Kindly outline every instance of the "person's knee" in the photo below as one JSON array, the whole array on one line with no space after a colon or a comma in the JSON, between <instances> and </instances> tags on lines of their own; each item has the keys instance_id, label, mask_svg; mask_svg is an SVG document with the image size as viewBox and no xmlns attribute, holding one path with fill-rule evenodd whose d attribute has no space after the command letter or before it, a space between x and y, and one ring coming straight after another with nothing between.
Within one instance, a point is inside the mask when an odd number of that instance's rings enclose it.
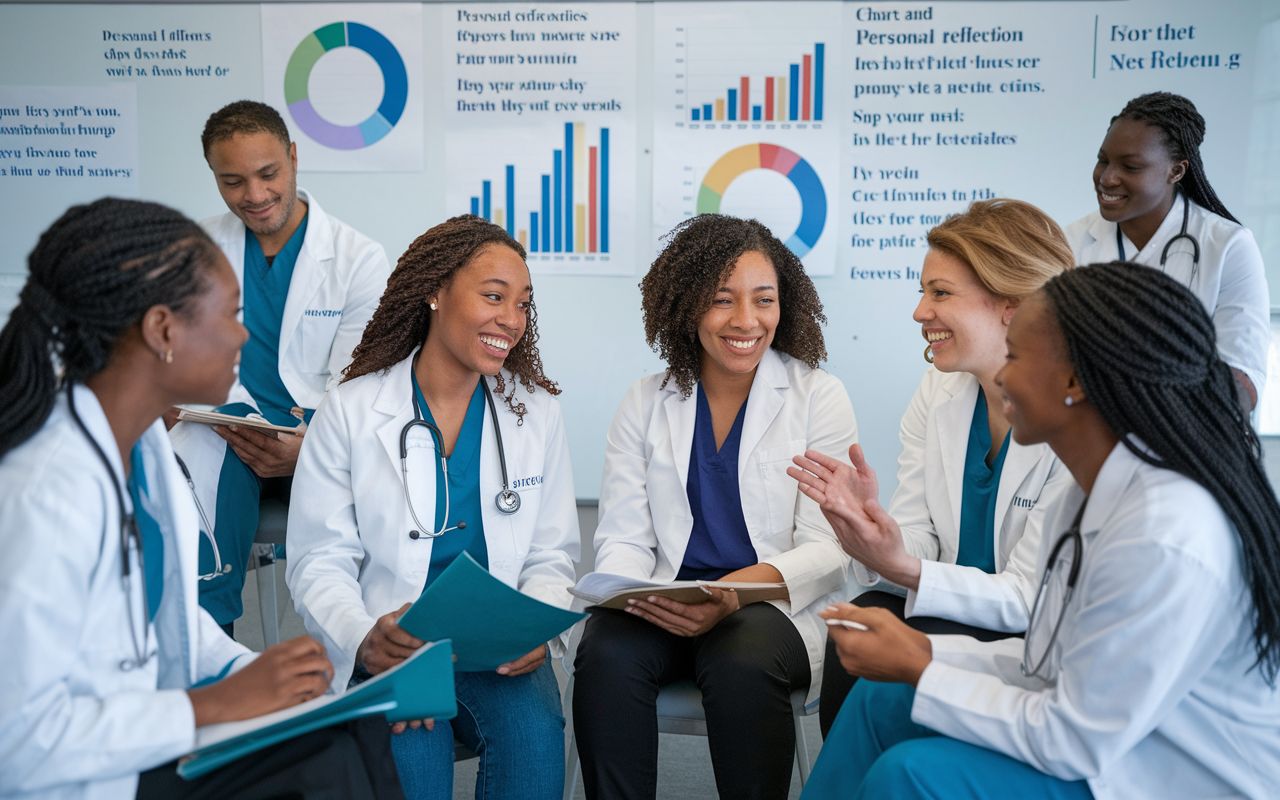
<instances>
[{"instance_id":1,"label":"person's knee","mask_svg":"<svg viewBox=\"0 0 1280 800\"><path fill-rule=\"evenodd\" d=\"M649 623L626 617L619 619L617 614L609 614L588 621L574 661L575 675L579 681L583 679L592 680L596 675L609 676L615 679L642 671L639 657L645 650L643 642L645 631L637 627Z\"/></svg>"},{"instance_id":2,"label":"person's knee","mask_svg":"<svg viewBox=\"0 0 1280 800\"><path fill-rule=\"evenodd\" d=\"M882 753L865 776L857 796L861 798L893 798L897 800L924 800L938 796L929 789L929 775L937 772L937 757L931 752L936 742L930 739L917 739L899 743Z\"/></svg>"}]
</instances>

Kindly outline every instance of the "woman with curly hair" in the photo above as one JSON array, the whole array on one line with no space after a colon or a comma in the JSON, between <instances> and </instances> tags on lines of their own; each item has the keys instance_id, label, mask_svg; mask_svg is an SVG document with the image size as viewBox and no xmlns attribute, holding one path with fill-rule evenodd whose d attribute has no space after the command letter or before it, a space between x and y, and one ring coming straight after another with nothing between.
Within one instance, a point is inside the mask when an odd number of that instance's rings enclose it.
<instances>
[{"instance_id":1,"label":"woman with curly hair","mask_svg":"<svg viewBox=\"0 0 1280 800\"><path fill-rule=\"evenodd\" d=\"M856 420L845 388L817 366L826 356L821 303L798 258L757 221L703 214L678 226L641 284L647 341L668 362L666 371L638 379L624 398L609 430L596 539L596 571L656 582L696 579L785 584L785 598L743 606L734 592L709 589L706 603L685 604L658 597L635 601L624 611L598 610L587 621L575 662L574 721L588 798L651 798L655 795L658 747L656 701L661 686L692 679L701 691L716 782L722 798L783 798L788 795L794 749L791 694L806 689L812 701L822 668L825 627L815 613L841 595L850 566L821 510L785 474L791 458L811 449L842 460L856 439Z\"/></svg>"},{"instance_id":2,"label":"woman with curly hair","mask_svg":"<svg viewBox=\"0 0 1280 800\"><path fill-rule=\"evenodd\" d=\"M287 581L308 630L326 646L335 667L335 688L387 670L423 644L395 624L400 615L451 562L465 551L501 581L541 601L568 608L579 551L579 536L568 450L556 384L544 375L537 347L536 315L524 249L501 228L475 216L458 216L432 228L414 241L400 259L341 384L329 393L314 417L300 455L289 522ZM480 754L479 782L488 797L558 798L563 787L564 739L559 690L547 657L553 641L491 672L458 672L455 681L459 712L454 720L393 725L395 761L408 798L451 798L454 737ZM505 480L520 488L515 510ZM402 479L401 452L409 468Z\"/></svg>"}]
</instances>

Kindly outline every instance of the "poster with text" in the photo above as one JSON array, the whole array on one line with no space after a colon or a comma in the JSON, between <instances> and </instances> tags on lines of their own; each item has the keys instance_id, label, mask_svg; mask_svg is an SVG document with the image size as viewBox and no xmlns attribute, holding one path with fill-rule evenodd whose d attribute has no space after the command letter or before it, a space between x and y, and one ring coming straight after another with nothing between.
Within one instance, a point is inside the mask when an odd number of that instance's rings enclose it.
<instances>
[{"instance_id":1,"label":"poster with text","mask_svg":"<svg viewBox=\"0 0 1280 800\"><path fill-rule=\"evenodd\" d=\"M298 147L299 170L346 172L418 172L423 165L422 7L415 3L271 4L261 6L264 100L281 112Z\"/></svg>"},{"instance_id":2,"label":"poster with text","mask_svg":"<svg viewBox=\"0 0 1280 800\"><path fill-rule=\"evenodd\" d=\"M633 3L582 4L543 11L528 5L491 4L445 5L442 49L445 79L446 204L449 215L474 213L501 225L526 248L532 272L605 275L633 274L635 231L636 9Z\"/></svg>"},{"instance_id":3,"label":"poster with text","mask_svg":"<svg viewBox=\"0 0 1280 800\"><path fill-rule=\"evenodd\" d=\"M759 219L801 259L809 275L831 275L835 266L840 112L838 107L842 18L840 2L775 2L741 3L694 2L656 4L654 28L654 139L653 234L660 238L680 221L705 212Z\"/></svg>"}]
</instances>

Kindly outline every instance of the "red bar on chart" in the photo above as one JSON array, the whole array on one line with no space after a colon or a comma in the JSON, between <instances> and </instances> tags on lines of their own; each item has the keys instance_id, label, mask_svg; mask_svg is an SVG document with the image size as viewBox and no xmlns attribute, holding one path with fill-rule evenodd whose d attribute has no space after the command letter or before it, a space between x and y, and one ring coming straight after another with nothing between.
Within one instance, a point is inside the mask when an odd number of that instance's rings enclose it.
<instances>
[{"instance_id":1,"label":"red bar on chart","mask_svg":"<svg viewBox=\"0 0 1280 800\"><path fill-rule=\"evenodd\" d=\"M766 121L772 121L774 118L774 77L766 77L765 82L765 117Z\"/></svg>"},{"instance_id":2,"label":"red bar on chart","mask_svg":"<svg viewBox=\"0 0 1280 800\"><path fill-rule=\"evenodd\" d=\"M589 168L588 191L589 196L588 211L589 228L588 237L588 250L593 253L598 252L597 241L598 219L598 148L592 145L589 149Z\"/></svg>"},{"instance_id":3,"label":"red bar on chart","mask_svg":"<svg viewBox=\"0 0 1280 800\"><path fill-rule=\"evenodd\" d=\"M803 81L801 118L804 120L810 120L811 94L812 56L806 53L803 57Z\"/></svg>"},{"instance_id":4,"label":"red bar on chart","mask_svg":"<svg viewBox=\"0 0 1280 800\"><path fill-rule=\"evenodd\" d=\"M740 79L740 107L739 120L750 120L749 97L749 78L745 76Z\"/></svg>"}]
</instances>

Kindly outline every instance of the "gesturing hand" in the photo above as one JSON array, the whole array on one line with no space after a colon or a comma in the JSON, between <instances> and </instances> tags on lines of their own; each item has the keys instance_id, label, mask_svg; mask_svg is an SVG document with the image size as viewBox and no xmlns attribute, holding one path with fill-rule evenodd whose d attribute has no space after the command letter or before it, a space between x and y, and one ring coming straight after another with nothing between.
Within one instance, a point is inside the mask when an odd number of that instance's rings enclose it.
<instances>
[{"instance_id":1,"label":"gesturing hand","mask_svg":"<svg viewBox=\"0 0 1280 800\"><path fill-rule=\"evenodd\" d=\"M398 619L407 611L411 604L407 603L397 610L384 615L378 619L357 650L356 658L372 676L389 669L410 656L426 643L411 635L398 625Z\"/></svg>"},{"instance_id":2,"label":"gesturing hand","mask_svg":"<svg viewBox=\"0 0 1280 800\"><path fill-rule=\"evenodd\" d=\"M333 676L333 668L321 644L309 636L302 636L269 648L238 672L207 686L188 690L197 727L217 723L248 719L295 705L322 695L329 689Z\"/></svg>"},{"instance_id":3,"label":"gesturing hand","mask_svg":"<svg viewBox=\"0 0 1280 800\"><path fill-rule=\"evenodd\" d=\"M878 502L878 483L874 472L866 462L860 446L854 443L849 450L852 467L812 449L792 460L797 465L787 469L788 474L799 482L799 488L818 504L825 518L830 522L837 537L846 553L893 582L910 589L918 589L920 562L906 552L898 524Z\"/></svg>"},{"instance_id":4,"label":"gesturing hand","mask_svg":"<svg viewBox=\"0 0 1280 800\"><path fill-rule=\"evenodd\" d=\"M230 426L214 426L214 431L226 441L239 458L261 478L289 476L294 473L305 432L305 425L299 426L300 432L293 434L269 434L240 425Z\"/></svg>"},{"instance_id":5,"label":"gesturing hand","mask_svg":"<svg viewBox=\"0 0 1280 800\"><path fill-rule=\"evenodd\" d=\"M629 600L626 611L650 622L677 636L688 637L698 636L711 630L718 622L740 608L738 597L734 591L708 587L702 587L711 597L702 604L687 604L655 595L643 600Z\"/></svg>"},{"instance_id":6,"label":"gesturing hand","mask_svg":"<svg viewBox=\"0 0 1280 800\"><path fill-rule=\"evenodd\" d=\"M931 642L926 635L911 628L886 609L876 608L861 608L848 602L828 607L817 615L826 620L850 620L867 629L863 630L829 622L828 634L835 644L841 665L851 675L876 681L905 683L916 686L922 673L932 660Z\"/></svg>"}]
</instances>

